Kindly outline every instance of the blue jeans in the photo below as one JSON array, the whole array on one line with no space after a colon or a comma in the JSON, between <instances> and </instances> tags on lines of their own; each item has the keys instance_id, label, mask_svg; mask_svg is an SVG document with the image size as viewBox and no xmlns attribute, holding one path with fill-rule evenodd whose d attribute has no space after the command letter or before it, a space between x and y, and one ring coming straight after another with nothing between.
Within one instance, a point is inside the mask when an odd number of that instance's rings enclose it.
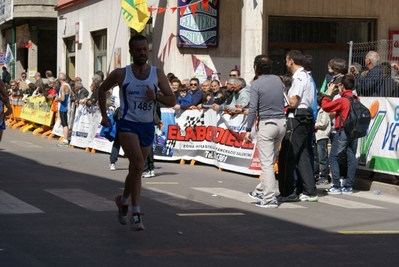
<instances>
[{"instance_id":1,"label":"blue jeans","mask_svg":"<svg viewBox=\"0 0 399 267\"><path fill-rule=\"evenodd\" d=\"M328 152L327 148L328 144L328 138L326 138L317 141L317 146L318 162L320 166L321 171L320 175L320 179L325 178L323 179L327 179L328 175Z\"/></svg>"},{"instance_id":2,"label":"blue jeans","mask_svg":"<svg viewBox=\"0 0 399 267\"><path fill-rule=\"evenodd\" d=\"M339 165L338 161L340 153L347 148L347 162L348 168L347 175L344 187L353 187L355 179L356 167L356 153L357 149L358 139L348 138L344 130L340 129L335 133L332 141L330 155L329 159L331 168L333 183L334 187L339 188L341 187L340 180L340 172Z\"/></svg>"}]
</instances>

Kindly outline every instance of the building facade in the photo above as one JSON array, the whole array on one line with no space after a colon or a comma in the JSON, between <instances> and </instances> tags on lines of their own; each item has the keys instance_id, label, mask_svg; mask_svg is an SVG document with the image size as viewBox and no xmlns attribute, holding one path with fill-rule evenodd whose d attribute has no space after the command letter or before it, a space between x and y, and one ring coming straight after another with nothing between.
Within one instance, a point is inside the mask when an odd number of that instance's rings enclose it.
<instances>
[{"instance_id":1,"label":"building facade","mask_svg":"<svg viewBox=\"0 0 399 267\"><path fill-rule=\"evenodd\" d=\"M14 60L9 67L13 78L20 78L20 72L27 72L31 81L34 81L33 77L36 72L40 72L43 77L46 70L56 71L57 37L57 13L54 8L58 0L4 0L0 2L0 10L1 50L5 53L7 45L12 49Z\"/></svg>"},{"instance_id":2,"label":"building facade","mask_svg":"<svg viewBox=\"0 0 399 267\"><path fill-rule=\"evenodd\" d=\"M349 47L348 42L366 42L389 38L389 31L399 29L399 22L396 18L397 2L393 0L337 0L333 1L321 0L211 0L158 0L148 0L148 5L151 11L151 20L143 33L150 39L151 63L163 69L165 73L171 72L181 79L201 75L196 68L201 63L205 64L208 71L219 73L222 81L226 80L230 69L240 69L242 75L248 82L253 76L253 60L256 55L261 53L269 55L274 60L274 71L277 75L286 73L284 60L286 52L292 49L298 49L314 56L313 73L319 87L327 71L327 62L334 57L348 59ZM119 1L111 0L59 0L56 9L58 13L57 48L57 71L64 71L72 78L80 75L87 87L95 71L100 70L107 74L117 67L124 66L131 62L127 44L131 35L136 33L125 24ZM190 25L193 33L200 25L211 28L216 34L217 45L201 47L181 45L182 26ZM200 15L205 8L205 3L216 10L211 19ZM194 21L198 24L193 27L188 21Z\"/></svg>"}]
</instances>

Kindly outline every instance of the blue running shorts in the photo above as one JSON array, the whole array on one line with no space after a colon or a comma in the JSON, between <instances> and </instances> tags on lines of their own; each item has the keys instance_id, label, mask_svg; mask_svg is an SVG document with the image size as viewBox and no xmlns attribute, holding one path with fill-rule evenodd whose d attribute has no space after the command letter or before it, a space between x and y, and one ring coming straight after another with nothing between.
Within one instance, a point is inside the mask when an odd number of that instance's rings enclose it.
<instances>
[{"instance_id":1,"label":"blue running shorts","mask_svg":"<svg viewBox=\"0 0 399 267\"><path fill-rule=\"evenodd\" d=\"M133 122L125 120L117 120L116 123L117 132L126 132L130 133L137 134L140 142L140 146L143 147L147 147L151 145L153 143L154 139L155 128L153 122L146 123L138 122Z\"/></svg>"}]
</instances>

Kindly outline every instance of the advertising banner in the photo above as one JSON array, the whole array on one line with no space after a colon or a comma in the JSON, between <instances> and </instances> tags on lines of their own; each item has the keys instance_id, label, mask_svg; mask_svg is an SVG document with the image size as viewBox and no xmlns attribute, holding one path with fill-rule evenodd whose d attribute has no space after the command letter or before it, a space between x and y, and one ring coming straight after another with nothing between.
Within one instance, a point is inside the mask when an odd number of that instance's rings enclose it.
<instances>
[{"instance_id":1,"label":"advertising banner","mask_svg":"<svg viewBox=\"0 0 399 267\"><path fill-rule=\"evenodd\" d=\"M54 113L51 109L52 101L47 101L45 97L33 97L31 96L26 99L21 111L20 118L39 124L48 126L52 126L53 119Z\"/></svg>"},{"instance_id":2,"label":"advertising banner","mask_svg":"<svg viewBox=\"0 0 399 267\"><path fill-rule=\"evenodd\" d=\"M395 175L399 175L399 106L397 98L361 98L361 102L370 109L372 119L370 123L368 134L359 140L357 157L358 155L358 168Z\"/></svg>"},{"instance_id":3,"label":"advertising banner","mask_svg":"<svg viewBox=\"0 0 399 267\"><path fill-rule=\"evenodd\" d=\"M219 26L219 1L205 1L201 2L193 0L178 0L178 6L180 11L180 15L178 18L178 47L188 47L203 48L216 47L218 46Z\"/></svg>"},{"instance_id":4,"label":"advertising banner","mask_svg":"<svg viewBox=\"0 0 399 267\"><path fill-rule=\"evenodd\" d=\"M232 115L218 113L212 110L192 110L180 111L175 114L171 109L162 109L162 120L165 126L163 131L157 129L154 144L154 155L156 159L169 160L175 160L182 159L189 160L193 159L197 161L216 166L225 169L240 172L247 174L260 174L259 160L255 152L256 137L255 135L254 144L248 144L243 142L242 138L245 134L246 124L246 115L241 114L230 116Z\"/></svg>"}]
</instances>

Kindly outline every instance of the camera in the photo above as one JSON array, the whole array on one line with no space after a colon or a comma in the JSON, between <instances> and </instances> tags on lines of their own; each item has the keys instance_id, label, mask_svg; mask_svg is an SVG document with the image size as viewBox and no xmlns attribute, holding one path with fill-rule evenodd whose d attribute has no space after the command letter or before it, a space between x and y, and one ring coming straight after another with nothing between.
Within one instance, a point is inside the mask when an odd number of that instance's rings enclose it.
<instances>
[{"instance_id":1,"label":"camera","mask_svg":"<svg viewBox=\"0 0 399 267\"><path fill-rule=\"evenodd\" d=\"M351 73L354 73L356 71L354 67L351 67L350 70Z\"/></svg>"}]
</instances>

